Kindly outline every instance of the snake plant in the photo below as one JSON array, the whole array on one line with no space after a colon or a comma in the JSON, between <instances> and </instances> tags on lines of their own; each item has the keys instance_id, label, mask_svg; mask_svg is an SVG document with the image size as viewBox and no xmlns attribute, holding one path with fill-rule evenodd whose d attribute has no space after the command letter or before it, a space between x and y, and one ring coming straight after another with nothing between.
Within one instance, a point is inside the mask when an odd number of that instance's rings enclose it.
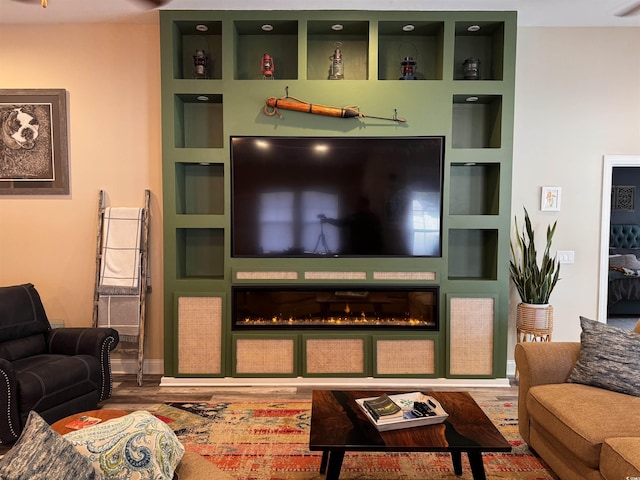
<instances>
[{"instance_id":1,"label":"snake plant","mask_svg":"<svg viewBox=\"0 0 640 480\"><path fill-rule=\"evenodd\" d=\"M517 289L523 303L534 304L548 304L551 293L559 278L560 265L555 256L551 257L550 250L557 223L557 221L547 227L546 236L546 243L540 266L537 262L537 253L535 245L535 236L528 213L525 207L524 227L521 234L518 225L517 216L515 220L516 234L516 240L510 242L511 249L510 272L511 278Z\"/></svg>"}]
</instances>

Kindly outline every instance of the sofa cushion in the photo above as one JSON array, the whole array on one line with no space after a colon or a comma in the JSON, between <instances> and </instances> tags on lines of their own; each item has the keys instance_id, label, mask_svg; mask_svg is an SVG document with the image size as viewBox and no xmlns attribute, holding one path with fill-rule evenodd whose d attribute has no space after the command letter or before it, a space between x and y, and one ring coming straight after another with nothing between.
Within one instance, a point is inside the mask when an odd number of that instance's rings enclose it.
<instances>
[{"instance_id":1,"label":"sofa cushion","mask_svg":"<svg viewBox=\"0 0 640 480\"><path fill-rule=\"evenodd\" d=\"M12 366L17 373L18 390L21 392L18 398L20 412L26 412L33 410L41 412L91 392L96 392L96 404L101 381L99 359L86 355L77 355L71 356L47 354L22 359L13 362Z\"/></svg>"},{"instance_id":2,"label":"sofa cushion","mask_svg":"<svg viewBox=\"0 0 640 480\"><path fill-rule=\"evenodd\" d=\"M598 469L601 447L604 439L617 436L637 436L640 431L640 397L633 396L585 385L572 383L563 383L532 386L527 396L526 403L532 425L538 425L571 451L574 455L591 468Z\"/></svg>"},{"instance_id":3,"label":"sofa cushion","mask_svg":"<svg viewBox=\"0 0 640 480\"><path fill-rule=\"evenodd\" d=\"M184 448L174 433L165 423L146 411L137 411L125 416L109 420L102 423L66 434L65 438L93 463L95 469L102 472L107 478L127 480L133 478L140 480L171 480L175 470L184 453Z\"/></svg>"},{"instance_id":4,"label":"sofa cushion","mask_svg":"<svg viewBox=\"0 0 640 480\"><path fill-rule=\"evenodd\" d=\"M38 334L16 339L0 342L0 357L11 362L24 358L36 355L47 353L46 337L44 333Z\"/></svg>"},{"instance_id":5,"label":"sofa cushion","mask_svg":"<svg viewBox=\"0 0 640 480\"><path fill-rule=\"evenodd\" d=\"M29 415L26 425L19 438L12 448L0 461L0 477L4 480L43 480L62 479L85 480L103 480L104 476L96 471L89 461L84 457L65 439L51 428L37 413L32 411Z\"/></svg>"},{"instance_id":6,"label":"sofa cushion","mask_svg":"<svg viewBox=\"0 0 640 480\"><path fill-rule=\"evenodd\" d=\"M629 478L640 478L640 436L636 437L618 437L606 439L602 447L600 466L600 472L605 480L615 480Z\"/></svg>"},{"instance_id":7,"label":"sofa cushion","mask_svg":"<svg viewBox=\"0 0 640 480\"><path fill-rule=\"evenodd\" d=\"M632 395L640 396L640 334L620 328L610 326L582 317L580 321L582 329L579 359L569 377L567 382L580 383Z\"/></svg>"}]
</instances>

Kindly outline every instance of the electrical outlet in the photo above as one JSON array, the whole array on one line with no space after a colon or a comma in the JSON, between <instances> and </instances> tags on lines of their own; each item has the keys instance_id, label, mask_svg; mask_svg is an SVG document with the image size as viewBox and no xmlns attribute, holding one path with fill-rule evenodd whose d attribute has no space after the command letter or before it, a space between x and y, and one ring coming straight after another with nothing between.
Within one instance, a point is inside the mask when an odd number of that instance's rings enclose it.
<instances>
[{"instance_id":1,"label":"electrical outlet","mask_svg":"<svg viewBox=\"0 0 640 480\"><path fill-rule=\"evenodd\" d=\"M556 253L558 262L561 264L573 264L574 262L574 251L557 251Z\"/></svg>"}]
</instances>

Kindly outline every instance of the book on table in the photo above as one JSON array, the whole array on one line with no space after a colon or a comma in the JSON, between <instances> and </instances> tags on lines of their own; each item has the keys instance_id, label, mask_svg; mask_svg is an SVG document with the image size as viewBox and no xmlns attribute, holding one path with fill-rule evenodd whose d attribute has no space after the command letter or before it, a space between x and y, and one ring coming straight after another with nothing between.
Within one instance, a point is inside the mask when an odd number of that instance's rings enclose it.
<instances>
[{"instance_id":1,"label":"book on table","mask_svg":"<svg viewBox=\"0 0 640 480\"><path fill-rule=\"evenodd\" d=\"M367 417L379 431L384 431L442 423L448 418L448 414L434 397L426 395L420 392L411 392L391 395L384 394L378 397L370 397L355 400L358 405Z\"/></svg>"}]
</instances>

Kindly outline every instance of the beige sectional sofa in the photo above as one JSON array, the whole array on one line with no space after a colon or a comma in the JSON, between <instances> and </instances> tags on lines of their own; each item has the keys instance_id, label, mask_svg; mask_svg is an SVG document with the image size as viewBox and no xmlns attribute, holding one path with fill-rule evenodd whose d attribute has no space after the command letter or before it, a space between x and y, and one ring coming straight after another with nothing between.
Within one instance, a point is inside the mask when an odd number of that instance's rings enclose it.
<instances>
[{"instance_id":1,"label":"beige sectional sofa","mask_svg":"<svg viewBox=\"0 0 640 480\"><path fill-rule=\"evenodd\" d=\"M519 432L531 449L537 453L562 480L640 480L640 397L581 383L567 382L580 356L581 343L534 342L516 344L515 359L519 375ZM640 334L640 320L634 329Z\"/></svg>"}]
</instances>

